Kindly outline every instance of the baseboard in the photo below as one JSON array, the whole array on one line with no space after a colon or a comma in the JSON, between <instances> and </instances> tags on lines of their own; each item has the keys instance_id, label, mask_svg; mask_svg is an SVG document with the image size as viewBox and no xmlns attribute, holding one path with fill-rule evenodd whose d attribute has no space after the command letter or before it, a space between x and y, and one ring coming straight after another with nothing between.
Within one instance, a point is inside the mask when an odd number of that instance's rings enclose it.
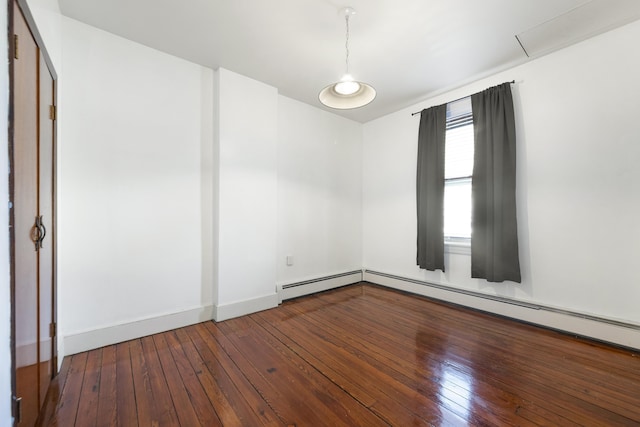
<instances>
[{"instance_id":1,"label":"baseboard","mask_svg":"<svg viewBox=\"0 0 640 427\"><path fill-rule=\"evenodd\" d=\"M65 356L74 354L138 338L214 319L215 313L215 306L205 306L198 308L164 315L106 327L75 334L64 336L64 344Z\"/></svg>"},{"instance_id":2,"label":"baseboard","mask_svg":"<svg viewBox=\"0 0 640 427\"><path fill-rule=\"evenodd\" d=\"M362 281L362 270L348 272L302 281L278 285L278 290L279 302L289 299L295 298L348 285Z\"/></svg>"},{"instance_id":3,"label":"baseboard","mask_svg":"<svg viewBox=\"0 0 640 427\"><path fill-rule=\"evenodd\" d=\"M516 300L452 287L440 284L436 284L389 274L367 270L363 271L363 280L375 284L420 295L515 319L521 321L604 342L635 349L640 349L640 325L595 316Z\"/></svg>"},{"instance_id":4,"label":"baseboard","mask_svg":"<svg viewBox=\"0 0 640 427\"><path fill-rule=\"evenodd\" d=\"M64 352L59 352L59 361L66 355L70 355L210 320L221 321L276 307L282 301L363 281L444 301L581 336L634 349L640 349L640 325L555 308L446 286L369 270L358 270L309 280L279 285L277 293L254 299L216 306L208 306L130 322L64 336L61 341Z\"/></svg>"},{"instance_id":5,"label":"baseboard","mask_svg":"<svg viewBox=\"0 0 640 427\"><path fill-rule=\"evenodd\" d=\"M276 293L253 299L226 304L217 306L215 320L218 321L222 321L276 307L278 306L278 295Z\"/></svg>"}]
</instances>

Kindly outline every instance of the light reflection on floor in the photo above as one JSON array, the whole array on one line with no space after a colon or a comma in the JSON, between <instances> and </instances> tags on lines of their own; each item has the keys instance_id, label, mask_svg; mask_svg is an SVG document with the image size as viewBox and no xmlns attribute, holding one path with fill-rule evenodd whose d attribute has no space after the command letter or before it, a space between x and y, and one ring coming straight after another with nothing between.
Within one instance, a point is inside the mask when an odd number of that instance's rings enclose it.
<instances>
[{"instance_id":1,"label":"light reflection on floor","mask_svg":"<svg viewBox=\"0 0 640 427\"><path fill-rule=\"evenodd\" d=\"M441 379L439 385L440 404L444 407L448 408L469 423L472 412L471 409L473 385L472 387L472 379L469 375L454 368L450 365L444 363L441 375Z\"/></svg>"},{"instance_id":2,"label":"light reflection on floor","mask_svg":"<svg viewBox=\"0 0 640 427\"><path fill-rule=\"evenodd\" d=\"M459 366L459 359L456 354L456 344L435 336L429 328L419 328L416 335L416 361L421 370L417 373L422 382L419 393L437 400L440 408L440 420L442 426L464 426L473 425L474 421L474 379L472 366Z\"/></svg>"}]
</instances>

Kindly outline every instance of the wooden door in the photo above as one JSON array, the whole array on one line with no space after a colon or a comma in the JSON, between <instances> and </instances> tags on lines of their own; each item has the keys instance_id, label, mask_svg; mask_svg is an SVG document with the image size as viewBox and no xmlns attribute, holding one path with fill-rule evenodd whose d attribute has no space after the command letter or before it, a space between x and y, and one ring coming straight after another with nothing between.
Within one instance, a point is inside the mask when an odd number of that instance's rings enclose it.
<instances>
[{"instance_id":1,"label":"wooden door","mask_svg":"<svg viewBox=\"0 0 640 427\"><path fill-rule=\"evenodd\" d=\"M14 127L12 172L13 176L13 191L14 295L14 325L16 397L21 399L20 406L21 420L18 426L32 426L37 418L39 406L38 331L38 297L37 274L38 252L35 246L39 232L35 225L35 218L38 212L37 188L38 184L38 74L38 48L25 20L16 3L14 3L14 31L18 41L13 60Z\"/></svg>"},{"instance_id":2,"label":"wooden door","mask_svg":"<svg viewBox=\"0 0 640 427\"><path fill-rule=\"evenodd\" d=\"M53 210L54 120L55 116L54 103L54 81L46 65L44 57L40 52L39 59L39 105L38 190L38 209L42 231L38 262L39 318L39 360L40 406L44 400L55 370L54 321L54 290L53 286L54 224Z\"/></svg>"}]
</instances>

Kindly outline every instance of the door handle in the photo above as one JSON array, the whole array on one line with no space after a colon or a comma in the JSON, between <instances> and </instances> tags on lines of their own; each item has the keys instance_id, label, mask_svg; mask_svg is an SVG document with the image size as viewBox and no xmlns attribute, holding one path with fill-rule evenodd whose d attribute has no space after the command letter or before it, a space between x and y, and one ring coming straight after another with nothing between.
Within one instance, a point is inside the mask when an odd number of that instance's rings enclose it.
<instances>
[{"instance_id":1,"label":"door handle","mask_svg":"<svg viewBox=\"0 0 640 427\"><path fill-rule=\"evenodd\" d=\"M46 235L46 228L44 224L43 216L40 216L39 222L40 226L40 230L39 247L42 248L43 248L43 241Z\"/></svg>"},{"instance_id":2,"label":"door handle","mask_svg":"<svg viewBox=\"0 0 640 427\"><path fill-rule=\"evenodd\" d=\"M31 239L33 242L35 246L35 252L36 250L37 252L40 247L41 242L40 242L42 230L41 227L41 216L36 216L35 219L35 223L33 227L31 229Z\"/></svg>"}]
</instances>

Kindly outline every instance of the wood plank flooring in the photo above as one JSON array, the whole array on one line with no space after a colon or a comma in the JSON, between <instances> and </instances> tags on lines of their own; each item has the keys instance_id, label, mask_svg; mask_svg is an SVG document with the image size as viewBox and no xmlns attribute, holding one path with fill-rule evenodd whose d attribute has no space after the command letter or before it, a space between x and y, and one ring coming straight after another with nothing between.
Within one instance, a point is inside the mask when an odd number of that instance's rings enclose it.
<instances>
[{"instance_id":1,"label":"wood plank flooring","mask_svg":"<svg viewBox=\"0 0 640 427\"><path fill-rule=\"evenodd\" d=\"M274 309L218 323L208 322L67 357L50 393L52 412L45 414L44 426L299 426L580 426L640 426L640 354L632 351L612 347L363 283L286 302Z\"/></svg>"}]
</instances>

